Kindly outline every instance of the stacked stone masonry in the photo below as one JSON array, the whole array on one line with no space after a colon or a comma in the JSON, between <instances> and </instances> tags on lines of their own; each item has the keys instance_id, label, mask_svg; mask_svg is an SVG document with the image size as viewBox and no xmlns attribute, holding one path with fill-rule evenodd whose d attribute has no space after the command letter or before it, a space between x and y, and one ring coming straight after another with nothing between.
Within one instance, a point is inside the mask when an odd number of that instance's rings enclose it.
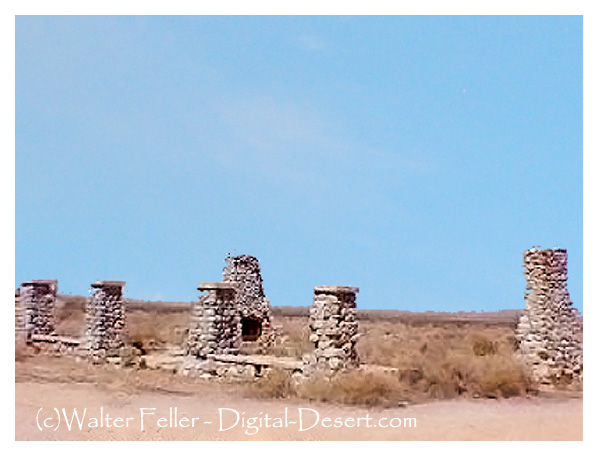
<instances>
[{"instance_id":1,"label":"stacked stone masonry","mask_svg":"<svg viewBox=\"0 0 599 457\"><path fill-rule=\"evenodd\" d=\"M25 310L22 304L21 296L20 292L20 288L15 289L15 340L19 342L24 342L26 338L25 326Z\"/></svg>"},{"instance_id":2,"label":"stacked stone masonry","mask_svg":"<svg viewBox=\"0 0 599 457\"><path fill-rule=\"evenodd\" d=\"M235 290L232 285L228 283L204 282L199 285L198 290L209 293L200 297L192 308L191 325L187 346L187 353L192 356L204 358L220 354L237 354L241 346L242 338L241 319L235 300Z\"/></svg>"},{"instance_id":3,"label":"stacked stone masonry","mask_svg":"<svg viewBox=\"0 0 599 457\"><path fill-rule=\"evenodd\" d=\"M256 367L275 363L271 359L256 364L240 357L239 353L244 340L272 344L273 336L270 302L265 297L258 258L246 255L227 258L223 272L224 282L202 282L197 290L205 292L193 306L187 346L180 354L185 356L188 371L220 375L231 372L245 376L252 376L259 371ZM523 253L524 273L526 279L525 308L518 322L516 336L521 356L531 368L534 379L541 384L552 384L558 381L583 380L583 361L582 320L571 302L567 287L567 253L565 249L540 249L532 248ZM356 287L327 285L315 287L309 320L314 351L304 357L300 368L290 367L302 377L318 373L333 374L341 370L359 368L356 346L359 336L356 315ZM36 280L23 283L15 292L15 336L27 342L45 345L58 354L76 353L79 341L55 335L54 313L58 280ZM94 360L117 355L124 345L126 327L123 294L124 281L103 281L92 284L92 295L87 303L87 316L85 350Z\"/></svg>"},{"instance_id":4,"label":"stacked stone masonry","mask_svg":"<svg viewBox=\"0 0 599 457\"><path fill-rule=\"evenodd\" d=\"M319 286L314 289L314 296L309 318L310 328L312 332L310 339L315 345L314 351L304 358L304 375L310 375L315 372L329 373L344 369L358 368L359 364L356 346L359 337L356 316L356 295L360 290L355 287L331 285L333 286Z\"/></svg>"},{"instance_id":5,"label":"stacked stone masonry","mask_svg":"<svg viewBox=\"0 0 599 457\"><path fill-rule=\"evenodd\" d=\"M270 302L265 296L259 261L256 257L247 255L230 256L225 259L226 265L223 270L223 282L232 284L235 289L235 304L239 310L242 326L242 336L244 341L257 341L260 348L264 350L273 344L275 336L272 326L272 318Z\"/></svg>"},{"instance_id":6,"label":"stacked stone masonry","mask_svg":"<svg viewBox=\"0 0 599 457\"><path fill-rule=\"evenodd\" d=\"M50 335L54 333L55 326L54 319L54 311L58 286L58 280L33 280L21 284L21 289L18 308L18 313L22 313L18 323L23 327L26 340L30 341L34 335Z\"/></svg>"},{"instance_id":7,"label":"stacked stone masonry","mask_svg":"<svg viewBox=\"0 0 599 457\"><path fill-rule=\"evenodd\" d=\"M125 304L123 298L123 288L126 282L118 281L102 281L91 284L91 296L88 300L86 313L87 323L86 333L87 349L91 357L99 359L116 354L124 345L126 325L125 316Z\"/></svg>"},{"instance_id":8,"label":"stacked stone masonry","mask_svg":"<svg viewBox=\"0 0 599 457\"><path fill-rule=\"evenodd\" d=\"M583 366L582 325L577 308L573 308L567 288L567 253L565 249L533 249L525 250L523 257L527 291L525 294L526 306L517 326L517 338L521 355L531 368L533 377L540 384L549 384L562 380L582 380Z\"/></svg>"}]
</instances>

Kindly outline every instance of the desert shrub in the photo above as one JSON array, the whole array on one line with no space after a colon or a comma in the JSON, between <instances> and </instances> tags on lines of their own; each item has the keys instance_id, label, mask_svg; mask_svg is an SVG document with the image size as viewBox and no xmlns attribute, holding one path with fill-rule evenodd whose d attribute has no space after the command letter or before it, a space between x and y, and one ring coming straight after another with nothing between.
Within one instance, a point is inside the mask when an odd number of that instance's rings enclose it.
<instances>
[{"instance_id":1,"label":"desert shrub","mask_svg":"<svg viewBox=\"0 0 599 457\"><path fill-rule=\"evenodd\" d=\"M422 392L432 398L453 398L465 392L468 375L468 370L463 366L461 357L447 350L443 345L436 343L427 344L423 350L413 357L410 367L400 371L400 378L408 383L414 390Z\"/></svg>"},{"instance_id":2,"label":"desert shrub","mask_svg":"<svg viewBox=\"0 0 599 457\"><path fill-rule=\"evenodd\" d=\"M86 298L78 296L76 297L70 297L66 299L63 303L57 306L56 315L56 320L61 321L67 319L75 313L80 312L84 312L86 304Z\"/></svg>"},{"instance_id":3,"label":"desert shrub","mask_svg":"<svg viewBox=\"0 0 599 457\"><path fill-rule=\"evenodd\" d=\"M474 334L471 339L472 339L472 350L475 356L483 356L497 353L497 343L494 342L488 339L486 336L478 334Z\"/></svg>"},{"instance_id":4,"label":"desert shrub","mask_svg":"<svg viewBox=\"0 0 599 457\"><path fill-rule=\"evenodd\" d=\"M432 322L420 317L414 323L376 317L359 321L359 331L362 335L357 347L361 362L371 367L352 373L340 373L331 380L315 377L297 384L286 370L270 370L247 387L254 396L276 398L300 397L317 401L369 405L391 405L398 399L426 400L433 398L450 398L461 396L507 397L526 393L531 387L531 382L524 367L519 364L514 354L514 325L506 325L446 322ZM127 314L130 339L137 348L146 352L162 345L181 345L185 343L185 331L189 324L189 312L175 311L136 310ZM309 339L308 317L294 310L281 310L274 323L280 330L279 343L269 350L272 355L298 358L314 349ZM392 368L396 374L391 373L383 367Z\"/></svg>"},{"instance_id":5,"label":"desert shrub","mask_svg":"<svg viewBox=\"0 0 599 457\"><path fill-rule=\"evenodd\" d=\"M348 371L338 373L330 379L323 376L316 376L301 383L298 387L298 395L302 398L319 401L371 406L388 406L396 404L401 395L401 386L397 377L389 373Z\"/></svg>"},{"instance_id":6,"label":"desert shrub","mask_svg":"<svg viewBox=\"0 0 599 457\"><path fill-rule=\"evenodd\" d=\"M511 354L493 354L482 356L471 354L458 354L447 351L428 351L427 355L414 359L412 367L401 371L400 379L404 381L411 387L412 391L421 391L431 398L452 398L462 395L492 397L508 397L525 394L531 388L531 381L524 367L519 364Z\"/></svg>"},{"instance_id":7,"label":"desert shrub","mask_svg":"<svg viewBox=\"0 0 599 457\"><path fill-rule=\"evenodd\" d=\"M82 335L85 327L85 311L86 299L83 297L77 296L79 297L68 297L63 303L59 303L56 307L56 331L61 334L67 335L78 336Z\"/></svg>"},{"instance_id":8,"label":"desert shrub","mask_svg":"<svg viewBox=\"0 0 599 457\"><path fill-rule=\"evenodd\" d=\"M262 398L285 398L296 397L314 401L369 406L395 406L400 398L404 398L402 387L397 377L389 373L354 371L336 373L332 378L317 374L310 378L304 379L294 379L289 371L278 369L271 369L249 387L250 395Z\"/></svg>"},{"instance_id":9,"label":"desert shrub","mask_svg":"<svg viewBox=\"0 0 599 457\"><path fill-rule=\"evenodd\" d=\"M399 322L391 322L380 321L376 322L360 322L360 332L362 336L358 342L357 349L361 361L370 364L391 367L398 367L407 365L412 357L412 351L414 348L414 342L420 338L416 332L411 332L407 331L408 326Z\"/></svg>"},{"instance_id":10,"label":"desert shrub","mask_svg":"<svg viewBox=\"0 0 599 457\"><path fill-rule=\"evenodd\" d=\"M508 397L514 395L524 394L531 385L525 369L517 363L510 343L500 344L482 335L455 334L453 330L449 330L444 333L436 333L437 338L427 338L426 342L413 347L410 353L397 367L400 374L400 380L408 386L413 398L452 398L462 395L496 397Z\"/></svg>"},{"instance_id":11,"label":"desert shrub","mask_svg":"<svg viewBox=\"0 0 599 457\"><path fill-rule=\"evenodd\" d=\"M301 358L305 354L311 352L315 345L309 341L310 331L307 319L301 318L291 317L278 322L280 336L277 341L277 343L268 350L268 354L276 356Z\"/></svg>"},{"instance_id":12,"label":"desert shrub","mask_svg":"<svg viewBox=\"0 0 599 457\"><path fill-rule=\"evenodd\" d=\"M268 371L254 383L251 386L251 392L256 396L267 398L288 398L295 395L296 393L292 383L291 374L287 371L275 368Z\"/></svg>"},{"instance_id":13,"label":"desert shrub","mask_svg":"<svg viewBox=\"0 0 599 457\"><path fill-rule=\"evenodd\" d=\"M166 330L157 313L153 312L146 313L131 313L128 317L128 339L131 345L144 353L150 352L163 343L162 333Z\"/></svg>"},{"instance_id":14,"label":"desert shrub","mask_svg":"<svg viewBox=\"0 0 599 457\"><path fill-rule=\"evenodd\" d=\"M186 344L189 325L189 312L176 309L161 309L134 310L127 313L127 323L129 339L131 344L147 352L166 346L175 346L180 347Z\"/></svg>"},{"instance_id":15,"label":"desert shrub","mask_svg":"<svg viewBox=\"0 0 599 457\"><path fill-rule=\"evenodd\" d=\"M523 395L530 390L532 383L524 367L517 363L513 358L501 355L491 357L484 359L482 367L479 367L478 382L480 389L480 394L487 397L509 397Z\"/></svg>"},{"instance_id":16,"label":"desert shrub","mask_svg":"<svg viewBox=\"0 0 599 457\"><path fill-rule=\"evenodd\" d=\"M16 342L15 345L15 362L20 362L25 361L29 356L30 358L30 352L25 344L23 344Z\"/></svg>"},{"instance_id":17,"label":"desert shrub","mask_svg":"<svg viewBox=\"0 0 599 457\"><path fill-rule=\"evenodd\" d=\"M398 370L400 383L406 388L411 399L422 400L433 398L452 398L463 395L471 396L504 397L524 394L532 387L526 368L518 363L515 354L513 327L509 325L467 324L455 322L421 322L417 325L395 322L378 322L360 322L360 331L363 335L358 344L358 352L363 363L393 367Z\"/></svg>"}]
</instances>

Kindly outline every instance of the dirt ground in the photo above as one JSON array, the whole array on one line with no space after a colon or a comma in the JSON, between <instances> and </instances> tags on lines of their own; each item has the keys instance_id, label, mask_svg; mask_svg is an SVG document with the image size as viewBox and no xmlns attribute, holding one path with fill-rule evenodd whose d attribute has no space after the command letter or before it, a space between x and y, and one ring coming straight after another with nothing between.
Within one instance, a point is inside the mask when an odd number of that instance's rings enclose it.
<instances>
[{"instance_id":1,"label":"dirt ground","mask_svg":"<svg viewBox=\"0 0 599 457\"><path fill-rule=\"evenodd\" d=\"M583 420L582 384L562 386L553 394L539 394L515 355L514 332L517 316L513 313L396 313L368 310L359 314L360 340L357 349L362 366L391 368L395 373L370 377L355 372L342 382L317 384L299 394L290 390L285 376L264 377L236 384L192 378L163 369L122 369L106 365L97 366L69 357L55 357L23 351L15 352L15 440L425 440L582 440ZM171 347L181 347L186 340L189 321L189 304L173 305L145 303L131 307L127 313L129 342L149 357ZM280 335L271 355L298 359L312 350L307 310L277 309L273 319ZM84 297L68 297L59 302L57 312L58 335L81 338L85 324ZM251 345L243 350L251 353Z\"/></svg>"},{"instance_id":2,"label":"dirt ground","mask_svg":"<svg viewBox=\"0 0 599 457\"><path fill-rule=\"evenodd\" d=\"M391 408L371 408L330 404L297 399L262 399L253 397L241 386L222 384L149 370L138 371L106 367L95 367L66 358L35 356L16 362L15 406L16 410L15 440L582 440L583 408L582 392L575 392L504 399L479 399L465 398L432 401ZM76 408L82 425L72 418Z\"/></svg>"}]
</instances>

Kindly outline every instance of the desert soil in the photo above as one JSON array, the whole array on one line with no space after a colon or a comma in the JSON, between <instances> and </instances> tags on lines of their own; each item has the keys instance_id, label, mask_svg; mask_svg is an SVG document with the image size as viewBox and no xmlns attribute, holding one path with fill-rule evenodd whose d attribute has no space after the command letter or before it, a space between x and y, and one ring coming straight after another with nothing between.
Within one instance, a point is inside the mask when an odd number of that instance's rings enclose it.
<instances>
[{"instance_id":1,"label":"desert soil","mask_svg":"<svg viewBox=\"0 0 599 457\"><path fill-rule=\"evenodd\" d=\"M583 408L582 394L558 394L508 399L465 399L431 402L384 409L314 403L293 399L264 399L253 397L243 388L155 372L91 368L84 364L64 360L35 357L16 362L15 405L16 409L15 440L582 440ZM82 428L75 426L69 432L64 420L63 407L70 420L75 407L81 417L86 407ZM254 422L262 428L243 427L242 419L257 417ZM144 430L141 429L141 408L156 408L153 413L144 415ZM403 427L406 418L417 419L408 427ZM302 414L304 432L299 429L300 407ZM55 407L62 420L55 431L57 421ZM398 425L400 418L402 426L385 428L380 425ZM94 419L99 420L102 412L103 424L95 424ZM218 408L223 408L221 426ZM335 428L335 419L344 426ZM320 422L312 427L318 414ZM115 425L124 425L129 417L129 427ZM287 426L284 421L287 407ZM114 421L119 416L123 421ZM234 425L238 413L239 421Z\"/></svg>"}]
</instances>

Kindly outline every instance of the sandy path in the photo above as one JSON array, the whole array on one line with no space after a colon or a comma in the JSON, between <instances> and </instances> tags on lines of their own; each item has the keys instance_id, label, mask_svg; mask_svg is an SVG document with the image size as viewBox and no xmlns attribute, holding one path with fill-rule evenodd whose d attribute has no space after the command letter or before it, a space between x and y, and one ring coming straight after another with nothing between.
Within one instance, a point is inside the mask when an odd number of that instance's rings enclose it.
<instances>
[{"instance_id":1,"label":"sandy path","mask_svg":"<svg viewBox=\"0 0 599 457\"><path fill-rule=\"evenodd\" d=\"M16 440L318 440L582 440L582 399L522 398L506 400L459 400L435 402L390 409L372 409L300 402L251 399L229 393L187 394L154 391L130 393L106 390L89 383L38 382L25 380L16 383ZM75 407L81 415L87 407L83 426L68 430L63 416L57 430L53 430L57 423L55 407L71 416ZM262 428L243 427L241 419L253 417L262 418ZM156 408L153 414L144 415L144 431L141 430L141 408ZM178 425L169 424L170 408L176 408ZM228 408L239 412L239 423L235 425L236 414L229 410L222 411L222 427L219 418L219 408ZM95 428L94 418L99 418L101 406L104 413L104 423ZM39 408L43 408L38 418L42 427L45 418L47 427L40 431L36 423ZM405 418L416 418L416 423L404 428ZM302 427L307 430L301 431L299 422L300 408L311 408L302 412ZM122 417L122 428L115 427L114 417ZM399 425L398 419L402 419L402 426L393 428L383 425ZM316 415L315 410L320 417L319 423L314 426ZM335 418L342 426L335 429ZM287 423L285 427L285 408L287 408ZM112 418L107 425L106 414ZM181 425L191 425L194 417L193 428ZM162 422L158 424L159 417L165 418ZM131 418L125 428L126 418Z\"/></svg>"}]
</instances>

